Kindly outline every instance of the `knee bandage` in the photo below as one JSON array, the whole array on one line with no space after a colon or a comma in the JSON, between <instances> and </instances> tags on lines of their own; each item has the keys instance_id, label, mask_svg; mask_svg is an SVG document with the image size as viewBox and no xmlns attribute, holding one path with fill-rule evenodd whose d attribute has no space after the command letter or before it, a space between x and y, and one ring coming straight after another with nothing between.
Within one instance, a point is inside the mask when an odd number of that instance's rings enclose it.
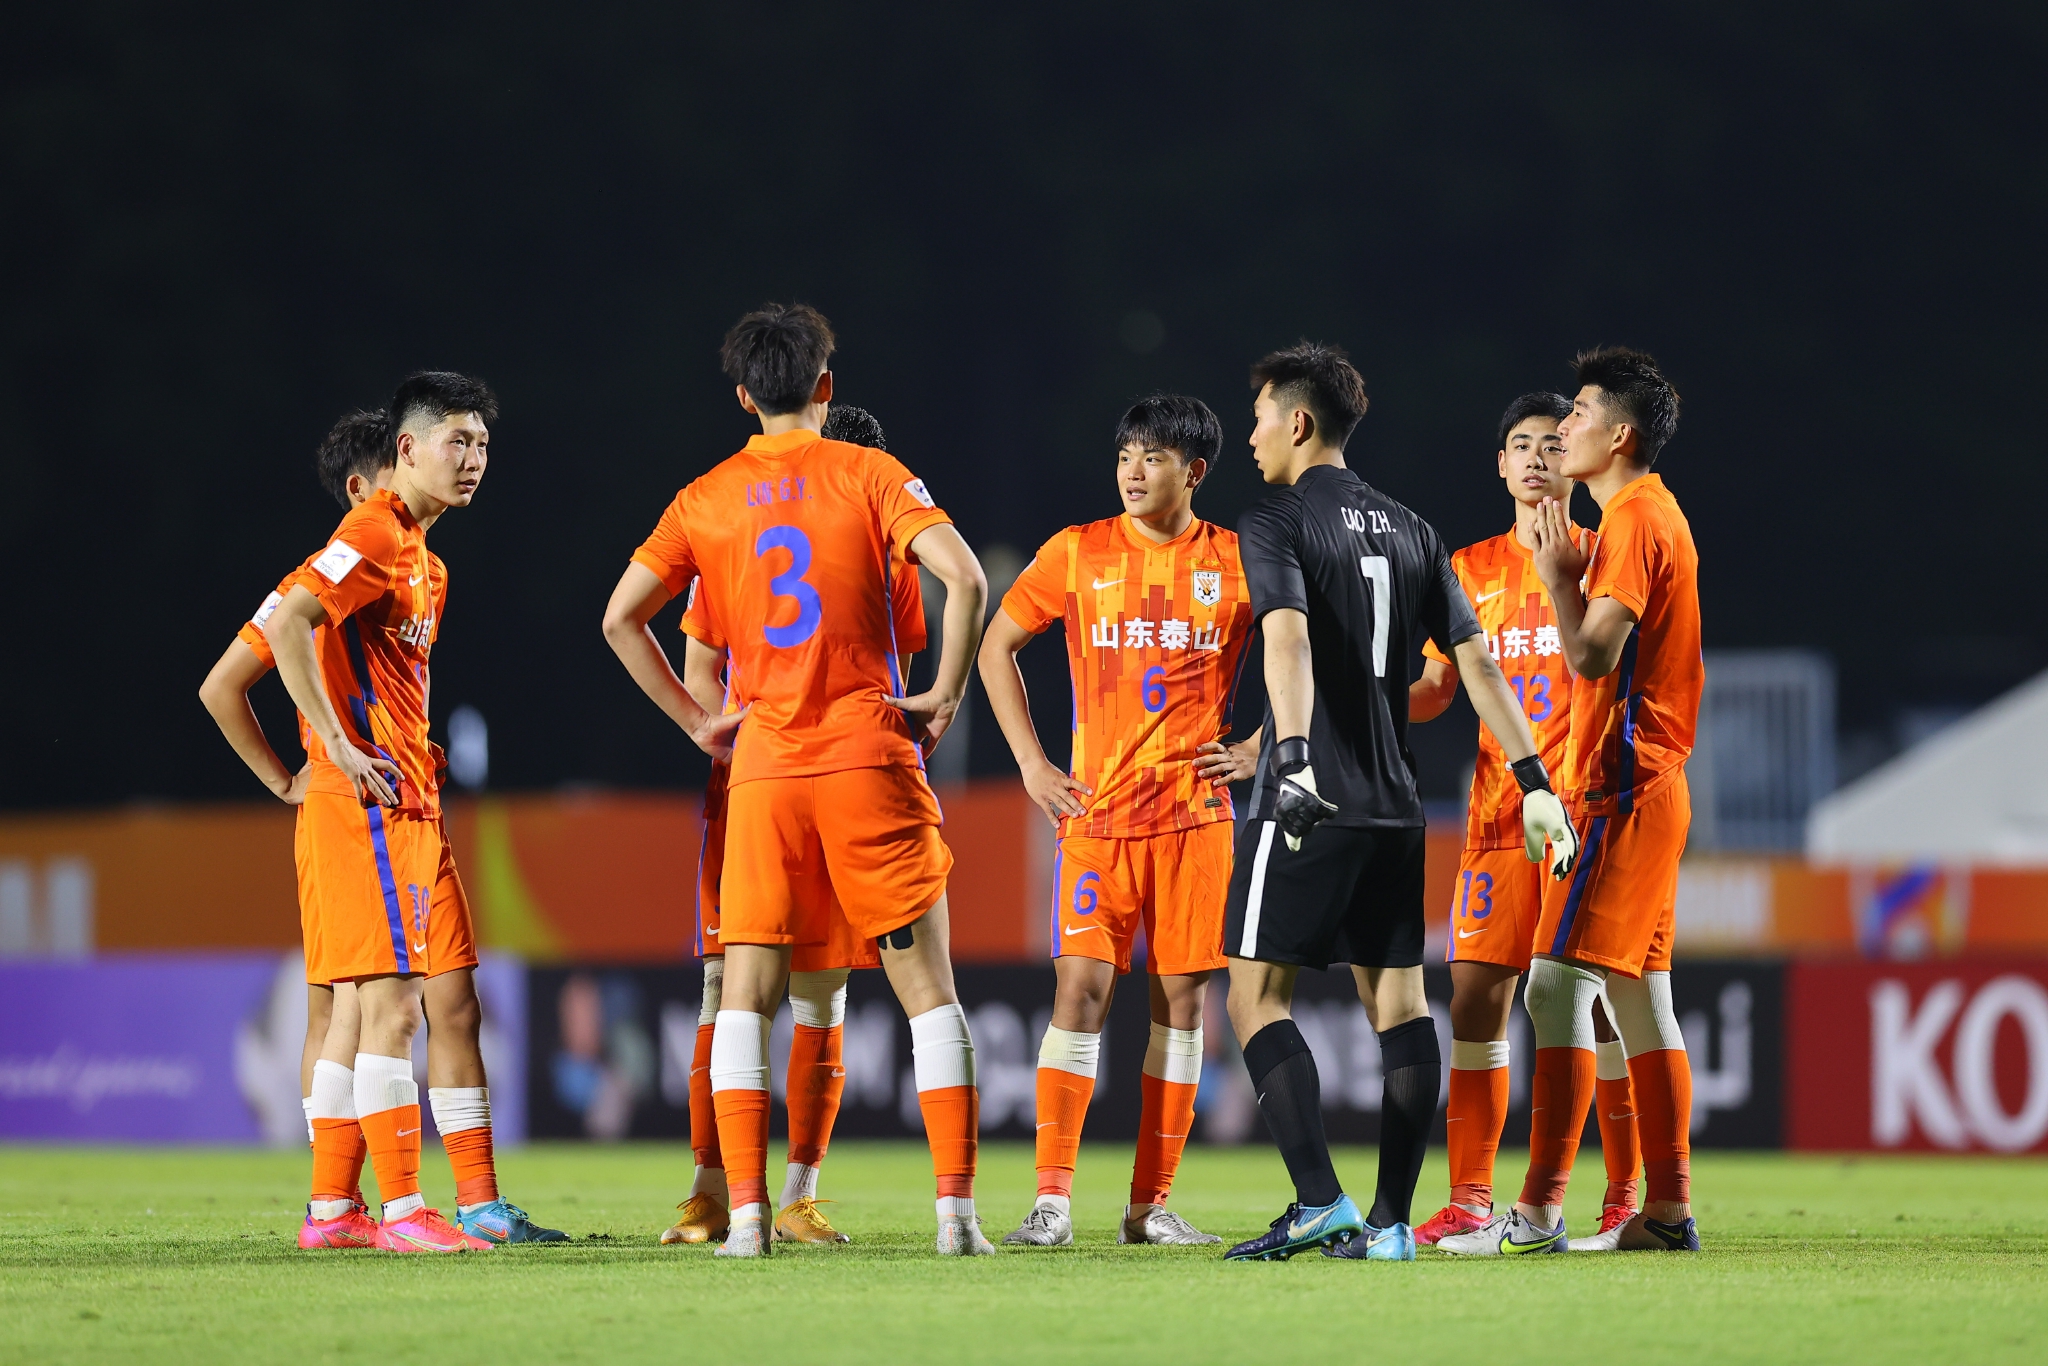
<instances>
[{"instance_id":1,"label":"knee bandage","mask_svg":"<svg viewBox=\"0 0 2048 1366\"><path fill-rule=\"evenodd\" d=\"M707 957L703 963L703 980L699 1019L699 1025L714 1024L719 1010L722 996L723 957Z\"/></svg>"},{"instance_id":2,"label":"knee bandage","mask_svg":"<svg viewBox=\"0 0 2048 1366\"><path fill-rule=\"evenodd\" d=\"M1567 1047L1592 1051L1595 1046L1591 1008L1600 991L1602 979L1595 973L1551 959L1538 958L1532 963L1524 990L1524 1004L1532 1024L1536 1049Z\"/></svg>"},{"instance_id":3,"label":"knee bandage","mask_svg":"<svg viewBox=\"0 0 2048 1366\"><path fill-rule=\"evenodd\" d=\"M849 969L837 969L815 972L791 972L788 981L788 992L794 1023L800 1026L823 1029L837 1027L844 1024Z\"/></svg>"}]
</instances>

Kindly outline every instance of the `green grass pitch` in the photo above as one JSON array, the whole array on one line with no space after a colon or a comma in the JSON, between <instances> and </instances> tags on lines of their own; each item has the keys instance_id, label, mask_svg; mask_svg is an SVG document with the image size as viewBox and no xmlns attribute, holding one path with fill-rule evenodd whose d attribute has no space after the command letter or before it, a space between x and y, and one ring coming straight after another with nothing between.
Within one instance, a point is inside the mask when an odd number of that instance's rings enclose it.
<instances>
[{"instance_id":1,"label":"green grass pitch","mask_svg":"<svg viewBox=\"0 0 2048 1366\"><path fill-rule=\"evenodd\" d=\"M1537 1350L1545 1361L2039 1362L2048 1359L2048 1162L2007 1160L1700 1154L1694 1168L1706 1252L1459 1261L1426 1251L1415 1265L1336 1263L1311 1254L1284 1264L1224 1264L1213 1249L1116 1248L1112 1239L1129 1153L1095 1145L1083 1151L1076 1200L1079 1246L954 1262L932 1256L928 1160L920 1145L848 1142L833 1148L822 1190L852 1246L798 1249L758 1263L715 1262L708 1248L661 1248L655 1241L688 1179L690 1153L678 1145L534 1146L501 1155L507 1195L577 1236L575 1244L439 1258L296 1251L306 1155L269 1151L0 1148L0 1361L742 1361L819 1363L1232 1362L1497 1359ZM1174 1206L1228 1240L1259 1232L1286 1199L1281 1167L1269 1149L1190 1149ZM977 1202L998 1239L1027 1209L1033 1188L1028 1145L985 1146ZM1600 1187L1592 1152L1567 1217L1589 1231ZM1370 1191L1372 1154L1345 1149L1337 1163L1356 1191ZM445 1161L429 1150L427 1195L447 1209L453 1201ZM1435 1209L1446 1179L1440 1152L1425 1173L1418 1216Z\"/></svg>"}]
</instances>

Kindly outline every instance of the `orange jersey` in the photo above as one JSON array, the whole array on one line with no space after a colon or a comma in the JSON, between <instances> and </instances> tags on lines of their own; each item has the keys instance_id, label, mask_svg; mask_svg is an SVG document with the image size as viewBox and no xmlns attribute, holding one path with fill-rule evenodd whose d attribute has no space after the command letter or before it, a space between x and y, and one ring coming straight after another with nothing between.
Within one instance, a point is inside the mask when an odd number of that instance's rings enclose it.
<instances>
[{"instance_id":1,"label":"orange jersey","mask_svg":"<svg viewBox=\"0 0 2048 1366\"><path fill-rule=\"evenodd\" d=\"M1064 820L1061 836L1143 837L1233 818L1228 791L1199 778L1193 766L1197 745L1224 736L1254 617L1234 533L1198 519L1173 541L1155 545L1118 517L1066 529L1046 542L1003 599L1003 608L1018 625L1036 634L1058 619L1065 624L1074 699L1071 773L1093 789L1085 815Z\"/></svg>"},{"instance_id":2,"label":"orange jersey","mask_svg":"<svg viewBox=\"0 0 2048 1366\"><path fill-rule=\"evenodd\" d=\"M1572 677L1564 659L1559 631L1548 594L1534 568L1533 554L1513 531L1468 546L1452 555L1452 565L1474 609L1490 652L1511 685L1529 723L1546 770L1557 775L1565 765L1570 730ZM1521 792L1496 737L1482 724L1468 808L1466 848L1471 850L1522 849ZM1432 642L1425 642L1424 655L1445 663L1451 662ZM1574 525L1570 530L1576 544L1587 534Z\"/></svg>"},{"instance_id":3,"label":"orange jersey","mask_svg":"<svg viewBox=\"0 0 2048 1366\"><path fill-rule=\"evenodd\" d=\"M895 643L898 654L906 658L924 651L928 645L920 576L916 566L898 554L892 556L890 600L894 618ZM727 643L712 622L699 590L701 578L692 584L689 602L679 624L681 630L715 650L727 650Z\"/></svg>"},{"instance_id":4,"label":"orange jersey","mask_svg":"<svg viewBox=\"0 0 2048 1366\"><path fill-rule=\"evenodd\" d=\"M1573 690L1569 785L1559 790L1582 798L1588 815L1628 814L1679 774L1692 749L1704 680L1697 581L1698 556L1687 520L1659 476L1650 473L1630 483L1608 503L1584 585L1588 601L1610 596L1637 616L1614 672L1600 679L1580 679Z\"/></svg>"},{"instance_id":5,"label":"orange jersey","mask_svg":"<svg viewBox=\"0 0 2048 1366\"><path fill-rule=\"evenodd\" d=\"M902 694L892 565L918 533L950 520L936 508L923 483L886 452L823 439L812 430L753 437L745 448L681 491L632 559L658 575L671 594L682 594L700 574L701 622L728 649L732 703L750 709L736 742L731 782L806 776L877 766L921 767L921 757L905 715L883 699Z\"/></svg>"},{"instance_id":6,"label":"orange jersey","mask_svg":"<svg viewBox=\"0 0 2048 1366\"><path fill-rule=\"evenodd\" d=\"M447 584L445 567L425 547L424 534L396 494L382 489L346 515L327 546L286 578L239 634L267 665L274 663L261 627L292 587L304 586L325 608L330 623L315 632L315 648L325 690L350 738L360 750L393 760L403 773L399 810L430 816L439 811L436 749L428 740L429 655L438 630ZM301 739L313 768L308 791L353 796L354 790L301 717Z\"/></svg>"}]
</instances>

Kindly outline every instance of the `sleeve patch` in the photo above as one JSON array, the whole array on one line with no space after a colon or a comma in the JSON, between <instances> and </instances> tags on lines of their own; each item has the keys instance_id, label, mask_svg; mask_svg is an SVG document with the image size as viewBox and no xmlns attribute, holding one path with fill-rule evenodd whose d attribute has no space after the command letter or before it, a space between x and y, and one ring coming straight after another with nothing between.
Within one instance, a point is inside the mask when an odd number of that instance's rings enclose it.
<instances>
[{"instance_id":1,"label":"sleeve patch","mask_svg":"<svg viewBox=\"0 0 2048 1366\"><path fill-rule=\"evenodd\" d=\"M330 583L339 584L362 559L362 553L341 540L335 540L313 563L313 568Z\"/></svg>"},{"instance_id":2,"label":"sleeve patch","mask_svg":"<svg viewBox=\"0 0 2048 1366\"><path fill-rule=\"evenodd\" d=\"M250 623L261 631L268 619L281 604L284 599L280 593L273 591L266 598L250 619Z\"/></svg>"},{"instance_id":3,"label":"sleeve patch","mask_svg":"<svg viewBox=\"0 0 2048 1366\"><path fill-rule=\"evenodd\" d=\"M904 489L918 502L928 510L936 507L935 501L929 493L924 482L921 478L913 478L903 485Z\"/></svg>"}]
</instances>

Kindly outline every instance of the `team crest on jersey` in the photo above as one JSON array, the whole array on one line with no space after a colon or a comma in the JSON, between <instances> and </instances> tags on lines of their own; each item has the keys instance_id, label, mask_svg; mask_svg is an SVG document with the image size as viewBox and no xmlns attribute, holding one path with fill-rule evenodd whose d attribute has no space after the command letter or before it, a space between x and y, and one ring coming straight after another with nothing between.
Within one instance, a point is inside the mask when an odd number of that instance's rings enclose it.
<instances>
[{"instance_id":1,"label":"team crest on jersey","mask_svg":"<svg viewBox=\"0 0 2048 1366\"><path fill-rule=\"evenodd\" d=\"M1197 602L1205 606L1214 606L1220 601L1222 573L1220 570L1193 570L1192 575L1192 591Z\"/></svg>"},{"instance_id":2,"label":"team crest on jersey","mask_svg":"<svg viewBox=\"0 0 2048 1366\"><path fill-rule=\"evenodd\" d=\"M924 482L921 478L914 478L903 485L904 489L925 508L934 508L936 503L929 493Z\"/></svg>"}]
</instances>

